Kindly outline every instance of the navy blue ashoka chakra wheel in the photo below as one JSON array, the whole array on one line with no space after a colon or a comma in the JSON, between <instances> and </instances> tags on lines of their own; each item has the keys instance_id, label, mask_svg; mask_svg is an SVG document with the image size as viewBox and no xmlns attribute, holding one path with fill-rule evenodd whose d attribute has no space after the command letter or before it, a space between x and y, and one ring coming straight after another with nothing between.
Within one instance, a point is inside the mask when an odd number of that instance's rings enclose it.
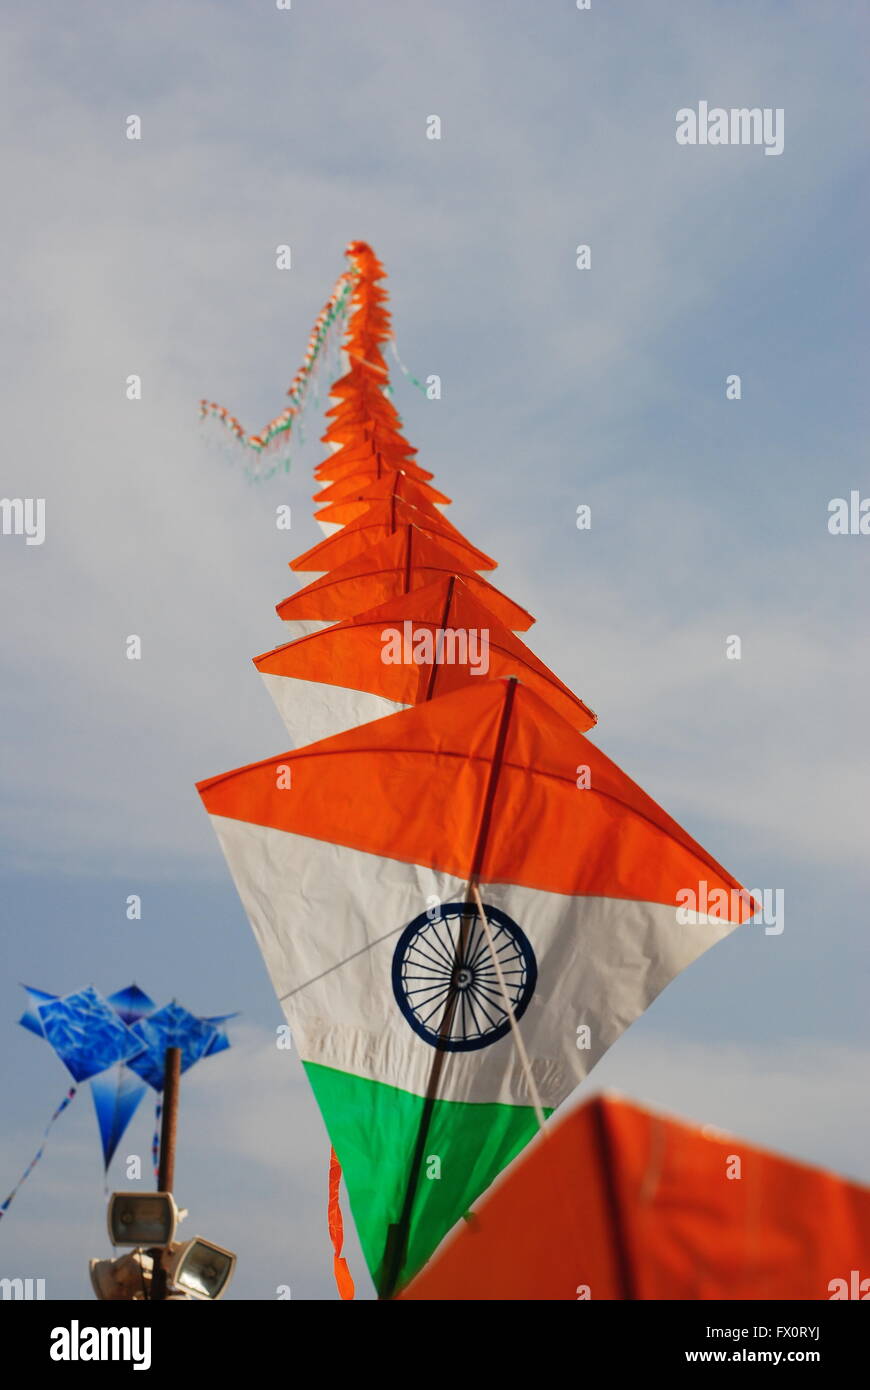
<instances>
[{"instance_id":1,"label":"navy blue ashoka chakra wheel","mask_svg":"<svg viewBox=\"0 0 870 1390\"><path fill-rule=\"evenodd\" d=\"M412 1029L431 1046L447 1051L471 1051L491 1045L510 1032L510 1019L489 944L475 903L462 902L443 905L418 915L402 932L393 957L392 976L394 994L400 1010ZM520 927L503 911L483 904L508 997L516 1020L523 1015L537 983L537 965L532 947Z\"/></svg>"}]
</instances>

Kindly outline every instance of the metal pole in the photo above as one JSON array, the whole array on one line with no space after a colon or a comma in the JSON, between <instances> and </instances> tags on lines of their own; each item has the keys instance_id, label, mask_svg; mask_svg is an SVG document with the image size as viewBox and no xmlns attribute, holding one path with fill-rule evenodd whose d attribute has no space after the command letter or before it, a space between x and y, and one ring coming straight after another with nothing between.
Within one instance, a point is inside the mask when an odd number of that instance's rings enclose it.
<instances>
[{"instance_id":1,"label":"metal pole","mask_svg":"<svg viewBox=\"0 0 870 1390\"><path fill-rule=\"evenodd\" d=\"M171 1192L174 1185L174 1174L180 1080L181 1049L177 1047L166 1048L165 1058L162 1117L157 1191Z\"/></svg>"},{"instance_id":2,"label":"metal pole","mask_svg":"<svg viewBox=\"0 0 870 1390\"><path fill-rule=\"evenodd\" d=\"M157 1191L172 1193L174 1184L174 1176L181 1065L181 1050L177 1047L169 1047L165 1052L162 1114ZM162 1248L153 1248L150 1253L154 1262L151 1289L151 1300L166 1300L166 1274L160 1263L163 1253Z\"/></svg>"}]
</instances>

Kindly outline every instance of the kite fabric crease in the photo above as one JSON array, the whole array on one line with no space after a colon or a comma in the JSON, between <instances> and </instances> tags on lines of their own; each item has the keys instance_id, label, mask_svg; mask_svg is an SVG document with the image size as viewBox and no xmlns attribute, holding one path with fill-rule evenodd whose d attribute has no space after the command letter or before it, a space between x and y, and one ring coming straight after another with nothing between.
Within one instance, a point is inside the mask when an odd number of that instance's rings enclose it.
<instances>
[{"instance_id":1,"label":"kite fabric crease","mask_svg":"<svg viewBox=\"0 0 870 1390\"><path fill-rule=\"evenodd\" d=\"M382 264L365 242L348 246L353 288L342 348L349 369L332 385L314 513L327 537L288 563L293 572L318 574L277 606L285 640L253 660L289 731L292 749L197 785L288 1022L331 1140L329 1229L336 1261L342 1245L335 1207L340 1172L369 1270L381 1299L393 1298L418 1273L446 1235L632 1022L683 969L754 914L754 904L736 880L590 740L596 714L515 635L531 629L534 618L485 577L498 563L464 536L445 515L453 504L419 463L389 397L384 345L393 342ZM678 922L678 893L701 880L724 910Z\"/></svg>"}]
</instances>

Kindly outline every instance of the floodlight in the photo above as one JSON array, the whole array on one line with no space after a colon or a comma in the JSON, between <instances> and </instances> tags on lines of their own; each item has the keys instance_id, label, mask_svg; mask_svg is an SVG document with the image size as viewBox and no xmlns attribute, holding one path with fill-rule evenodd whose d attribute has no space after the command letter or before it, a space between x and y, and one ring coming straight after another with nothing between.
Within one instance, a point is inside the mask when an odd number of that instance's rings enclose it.
<instances>
[{"instance_id":1,"label":"floodlight","mask_svg":"<svg viewBox=\"0 0 870 1390\"><path fill-rule=\"evenodd\" d=\"M143 1301L149 1298L153 1269L153 1259L145 1250L136 1249L113 1260L109 1259L102 1260L92 1259L89 1263L90 1278L97 1299L104 1301Z\"/></svg>"},{"instance_id":2,"label":"floodlight","mask_svg":"<svg viewBox=\"0 0 870 1390\"><path fill-rule=\"evenodd\" d=\"M195 1237L166 1252L163 1261L168 1280L183 1293L197 1300L216 1299L222 1297L235 1269L236 1257L234 1253L200 1237Z\"/></svg>"},{"instance_id":3,"label":"floodlight","mask_svg":"<svg viewBox=\"0 0 870 1390\"><path fill-rule=\"evenodd\" d=\"M172 1242L178 1218L178 1212L172 1196L169 1192L148 1193L136 1192L115 1192L110 1198L107 1217L109 1233L113 1245L126 1245L152 1247L166 1246Z\"/></svg>"}]
</instances>

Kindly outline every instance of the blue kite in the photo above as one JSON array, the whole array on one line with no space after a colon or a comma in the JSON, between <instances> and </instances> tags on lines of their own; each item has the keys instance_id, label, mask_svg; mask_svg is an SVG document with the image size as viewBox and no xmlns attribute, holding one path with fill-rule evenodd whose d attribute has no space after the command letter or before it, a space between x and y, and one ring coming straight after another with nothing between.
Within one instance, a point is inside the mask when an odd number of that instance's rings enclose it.
<instances>
[{"instance_id":1,"label":"blue kite","mask_svg":"<svg viewBox=\"0 0 870 1390\"><path fill-rule=\"evenodd\" d=\"M235 1014L200 1019L174 1002L160 1009L135 983L104 999L92 986L63 997L25 986L29 1004L19 1024L48 1041L77 1084L89 1079L100 1131L105 1171L148 1086L160 1095L163 1087L165 1050L174 1046L181 1048L181 1070L231 1046L225 1025ZM44 1142L0 1209L1 1218L21 1185L43 1153ZM44 1138L77 1093L73 1085L49 1121Z\"/></svg>"}]
</instances>

